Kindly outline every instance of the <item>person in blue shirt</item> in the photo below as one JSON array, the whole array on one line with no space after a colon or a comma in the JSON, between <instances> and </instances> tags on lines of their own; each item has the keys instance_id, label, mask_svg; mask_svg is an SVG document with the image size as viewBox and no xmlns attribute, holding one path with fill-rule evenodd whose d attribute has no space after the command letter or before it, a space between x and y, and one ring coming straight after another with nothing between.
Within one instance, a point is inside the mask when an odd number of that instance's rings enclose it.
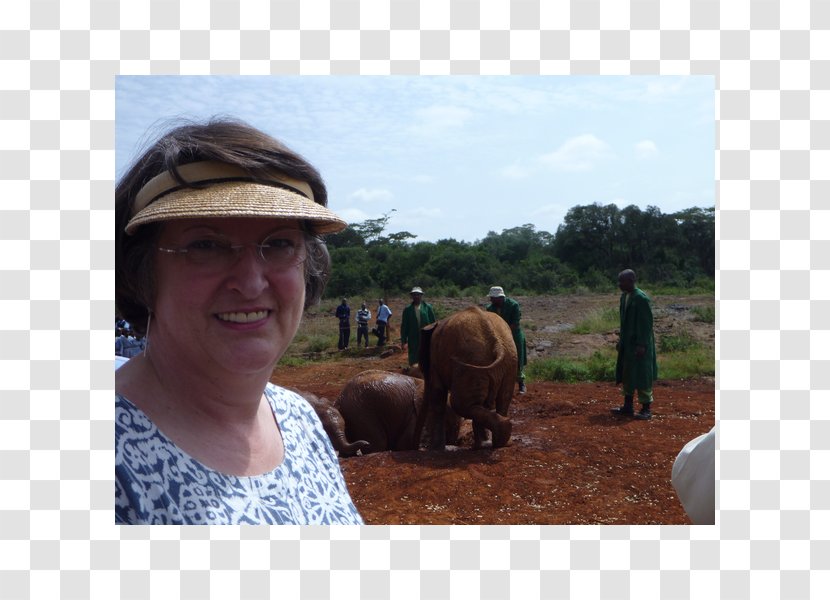
<instances>
[{"instance_id":1,"label":"person in blue shirt","mask_svg":"<svg viewBox=\"0 0 830 600\"><path fill-rule=\"evenodd\" d=\"M376 324L378 339L377 346L384 346L387 338L386 332L389 325L389 320L393 313L385 303L384 299L378 299L378 310L376 320Z\"/></svg>"}]
</instances>

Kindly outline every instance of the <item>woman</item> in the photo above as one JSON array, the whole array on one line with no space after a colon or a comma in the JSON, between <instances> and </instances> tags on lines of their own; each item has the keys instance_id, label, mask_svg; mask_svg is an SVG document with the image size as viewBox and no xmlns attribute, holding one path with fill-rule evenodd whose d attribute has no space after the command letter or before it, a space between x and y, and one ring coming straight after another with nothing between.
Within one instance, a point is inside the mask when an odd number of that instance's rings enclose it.
<instances>
[{"instance_id":1,"label":"woman","mask_svg":"<svg viewBox=\"0 0 830 600\"><path fill-rule=\"evenodd\" d=\"M223 120L175 128L150 147L121 179L116 190L116 309L147 341L146 350L116 371L116 522L151 524L302 524L363 523L349 495L332 446L312 408L300 396L269 383L272 370L295 335L304 309L318 302L329 275L330 257L318 235L342 230L346 224L327 208L326 188L318 172L302 158L266 134L237 121Z\"/></svg>"}]
</instances>

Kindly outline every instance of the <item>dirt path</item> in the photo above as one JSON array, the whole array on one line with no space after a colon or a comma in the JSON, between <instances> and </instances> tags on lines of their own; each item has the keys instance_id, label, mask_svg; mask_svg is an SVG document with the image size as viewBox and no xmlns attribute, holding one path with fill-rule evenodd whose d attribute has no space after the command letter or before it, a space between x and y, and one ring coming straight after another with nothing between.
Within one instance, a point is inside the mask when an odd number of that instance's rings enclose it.
<instances>
[{"instance_id":1,"label":"dirt path","mask_svg":"<svg viewBox=\"0 0 830 600\"><path fill-rule=\"evenodd\" d=\"M654 419L645 422L613 417L608 409L621 403L618 390L611 384L582 384L532 383L526 395L516 395L509 414L514 426L511 444L505 448L471 450L472 437L467 424L462 430L462 446L445 452L387 452L341 459L341 466L354 501L367 524L689 524L669 480L674 458L686 442L714 426L714 378L701 379L659 382L655 387ZM313 363L299 367L278 367L273 382L302 389L333 400L350 377L366 369L379 369L398 372L406 360L398 353L385 357L371 356Z\"/></svg>"}]
</instances>

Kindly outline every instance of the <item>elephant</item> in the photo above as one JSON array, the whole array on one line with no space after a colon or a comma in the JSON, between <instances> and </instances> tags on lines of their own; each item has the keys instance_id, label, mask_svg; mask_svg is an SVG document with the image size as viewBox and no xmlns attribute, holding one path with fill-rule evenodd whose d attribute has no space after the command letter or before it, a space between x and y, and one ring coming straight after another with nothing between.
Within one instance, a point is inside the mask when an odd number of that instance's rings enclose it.
<instances>
[{"instance_id":1,"label":"elephant","mask_svg":"<svg viewBox=\"0 0 830 600\"><path fill-rule=\"evenodd\" d=\"M365 452L369 446L369 442L361 439L349 444L344 431L345 426L343 417L336 407L328 400L306 391L301 391L294 388L287 388L304 398L313 408L322 422L323 426L335 449L342 456L354 456L358 450Z\"/></svg>"},{"instance_id":2,"label":"elephant","mask_svg":"<svg viewBox=\"0 0 830 600\"><path fill-rule=\"evenodd\" d=\"M507 416L515 384L518 360L516 348L510 328L500 316L472 306L421 329L419 364L425 378L425 401L431 414L430 419L426 419L427 411L423 411L417 427L418 432L428 420L429 446L431 450L444 450L446 442L444 416L449 391L449 404L456 414L473 421L474 448L480 448L488 430L492 432L492 448L508 445L513 426Z\"/></svg>"},{"instance_id":3,"label":"elephant","mask_svg":"<svg viewBox=\"0 0 830 600\"><path fill-rule=\"evenodd\" d=\"M345 434L348 439L358 439L368 441L368 446L362 449L362 454L390 450L417 450L420 442L420 432L417 428L418 418L424 411L424 380L401 374L377 370L368 370L360 373L347 382L334 404L345 420ZM460 419L449 411L445 416L445 425L452 438L457 438L460 427Z\"/></svg>"}]
</instances>

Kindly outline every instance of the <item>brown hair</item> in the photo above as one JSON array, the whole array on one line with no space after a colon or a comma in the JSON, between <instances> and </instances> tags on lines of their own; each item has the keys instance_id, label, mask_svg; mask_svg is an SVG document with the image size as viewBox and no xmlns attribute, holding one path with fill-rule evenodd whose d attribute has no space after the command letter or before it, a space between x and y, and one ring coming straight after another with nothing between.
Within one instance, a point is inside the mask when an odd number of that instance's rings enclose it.
<instances>
[{"instance_id":1,"label":"brown hair","mask_svg":"<svg viewBox=\"0 0 830 600\"><path fill-rule=\"evenodd\" d=\"M214 160L242 167L255 176L277 170L288 176L309 183L318 205L327 206L327 190L319 172L302 157L274 138L239 120L217 117L204 123L184 123L171 129L152 144L130 167L117 184L115 194L115 288L116 311L141 335L146 334L145 328L155 294L154 261L156 244L162 228L161 222L142 225L130 236L123 231L131 217L136 195L147 182L158 174L169 170L176 176L176 167L193 162ZM327 248L322 239L309 233L311 229L306 227L307 258L305 262L306 295L305 308L319 303L330 274L331 262Z\"/></svg>"}]
</instances>

